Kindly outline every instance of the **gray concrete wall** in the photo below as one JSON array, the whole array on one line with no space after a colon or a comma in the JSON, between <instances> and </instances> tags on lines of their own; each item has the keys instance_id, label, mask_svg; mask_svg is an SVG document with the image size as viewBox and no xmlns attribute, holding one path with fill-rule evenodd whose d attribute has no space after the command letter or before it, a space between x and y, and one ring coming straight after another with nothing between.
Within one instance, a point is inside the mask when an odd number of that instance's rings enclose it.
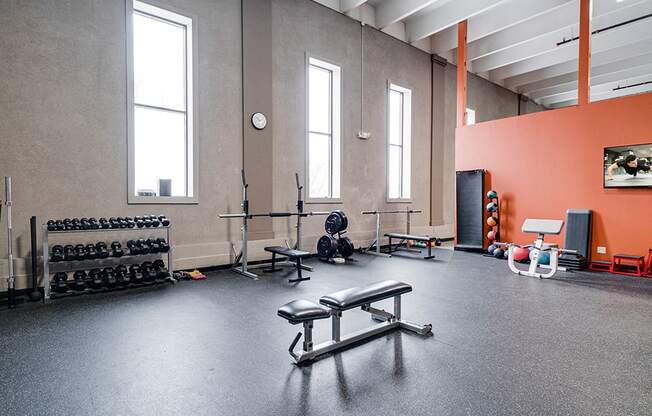
<instances>
[{"instance_id":1,"label":"gray concrete wall","mask_svg":"<svg viewBox=\"0 0 652 416\"><path fill-rule=\"evenodd\" d=\"M117 216L162 213L172 218L175 265L180 269L229 263L232 243L239 249L239 220L218 220L219 212L238 212L241 196L239 172L242 164L242 95L241 4L239 0L158 0L198 18L199 50L198 126L199 203L195 205L127 205L127 176L125 24L125 0L69 0L57 2L5 0L0 3L0 176L14 177L14 220L16 267L23 288L29 260L29 216L36 215L41 223L49 218ZM272 121L273 151L264 153L273 160L273 209L293 209L296 197L294 171L305 180L306 105L305 58L306 52L342 65L342 137L343 154L342 205L307 205L308 210L344 209L350 216L350 236L358 243L368 243L374 234L373 218L360 216L360 210L404 206L386 203L385 163L386 157L386 96L388 80L412 89L412 206L425 212L413 218L413 231L452 235L454 212L455 67L432 69L429 55L374 29L365 27L363 127L372 134L370 141L355 138L361 127L361 24L309 0L272 0L272 66L259 71L272 71ZM510 98L483 80L473 80L469 102L478 104L478 118L513 115L515 109L494 105ZM273 223L274 239L253 241L250 247L253 260L265 257L262 247L294 237L293 223L280 218ZM313 250L315 241L323 232L323 217L305 220L304 247ZM382 222L385 230L401 230L405 225L402 217L387 218ZM5 238L1 238L0 253L6 252ZM0 262L0 276L7 265ZM78 242L67 238L58 242Z\"/></svg>"}]
</instances>

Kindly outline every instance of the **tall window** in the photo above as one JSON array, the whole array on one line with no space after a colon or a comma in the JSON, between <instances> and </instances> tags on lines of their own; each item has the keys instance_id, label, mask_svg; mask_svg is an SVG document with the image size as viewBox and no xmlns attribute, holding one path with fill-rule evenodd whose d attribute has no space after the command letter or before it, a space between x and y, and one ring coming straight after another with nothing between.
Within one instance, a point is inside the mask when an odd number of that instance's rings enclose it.
<instances>
[{"instance_id":1,"label":"tall window","mask_svg":"<svg viewBox=\"0 0 652 416\"><path fill-rule=\"evenodd\" d=\"M388 198L391 200L410 199L411 170L411 90L390 83L388 94L388 171Z\"/></svg>"},{"instance_id":2,"label":"tall window","mask_svg":"<svg viewBox=\"0 0 652 416\"><path fill-rule=\"evenodd\" d=\"M340 84L340 67L311 57L308 61L308 133L307 146L308 196L312 199L338 199L340 195Z\"/></svg>"},{"instance_id":3,"label":"tall window","mask_svg":"<svg viewBox=\"0 0 652 416\"><path fill-rule=\"evenodd\" d=\"M476 115L475 110L468 108L466 108L466 125L474 125L476 122Z\"/></svg>"},{"instance_id":4,"label":"tall window","mask_svg":"<svg viewBox=\"0 0 652 416\"><path fill-rule=\"evenodd\" d=\"M135 0L131 14L129 82L130 118L130 202L150 202L155 201L176 202L189 202L195 198L195 187L193 113L193 20L185 16Z\"/></svg>"}]
</instances>

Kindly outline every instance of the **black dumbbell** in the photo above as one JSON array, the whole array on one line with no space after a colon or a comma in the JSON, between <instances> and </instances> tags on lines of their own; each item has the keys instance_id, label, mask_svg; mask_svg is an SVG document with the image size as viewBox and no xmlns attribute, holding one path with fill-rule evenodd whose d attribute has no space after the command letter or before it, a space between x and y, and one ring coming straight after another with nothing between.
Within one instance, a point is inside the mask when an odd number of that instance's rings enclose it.
<instances>
[{"instance_id":1,"label":"black dumbbell","mask_svg":"<svg viewBox=\"0 0 652 416\"><path fill-rule=\"evenodd\" d=\"M114 273L118 285L123 287L129 285L131 279L129 273L127 269L124 265L120 265L114 268Z\"/></svg>"},{"instance_id":2,"label":"black dumbbell","mask_svg":"<svg viewBox=\"0 0 652 416\"><path fill-rule=\"evenodd\" d=\"M146 241L146 244L149 248L149 252L152 253L156 253L160 252L160 247L158 243L157 239L152 238L148 238Z\"/></svg>"},{"instance_id":3,"label":"black dumbbell","mask_svg":"<svg viewBox=\"0 0 652 416\"><path fill-rule=\"evenodd\" d=\"M57 220L55 221L56 227L56 231L61 231L65 230L65 226L62 220Z\"/></svg>"},{"instance_id":4,"label":"black dumbbell","mask_svg":"<svg viewBox=\"0 0 652 416\"><path fill-rule=\"evenodd\" d=\"M134 228L136 225L133 218L131 217L125 217L125 221L126 221L128 229L129 228Z\"/></svg>"},{"instance_id":5,"label":"black dumbbell","mask_svg":"<svg viewBox=\"0 0 652 416\"><path fill-rule=\"evenodd\" d=\"M71 245L65 245L64 248L64 260L67 261L72 261L76 259L75 247Z\"/></svg>"},{"instance_id":6,"label":"black dumbbell","mask_svg":"<svg viewBox=\"0 0 652 416\"><path fill-rule=\"evenodd\" d=\"M87 230L91 229L90 223L88 219L89 218L82 218L80 221L81 229L86 230Z\"/></svg>"},{"instance_id":7,"label":"black dumbbell","mask_svg":"<svg viewBox=\"0 0 652 416\"><path fill-rule=\"evenodd\" d=\"M64 229L67 230L73 230L74 228L72 222L72 220L68 218L67 218L63 220Z\"/></svg>"},{"instance_id":8,"label":"black dumbbell","mask_svg":"<svg viewBox=\"0 0 652 416\"><path fill-rule=\"evenodd\" d=\"M147 241L141 238L141 239L136 240L136 245L138 248L139 254L149 254L150 252L150 248L148 244L147 245Z\"/></svg>"},{"instance_id":9,"label":"black dumbbell","mask_svg":"<svg viewBox=\"0 0 652 416\"><path fill-rule=\"evenodd\" d=\"M99 224L100 228L105 229L111 228L111 225L107 219L102 217L102 218L99 219Z\"/></svg>"},{"instance_id":10,"label":"black dumbbell","mask_svg":"<svg viewBox=\"0 0 652 416\"><path fill-rule=\"evenodd\" d=\"M97 256L98 258L103 259L109 257L109 252L107 246L105 242L99 242L95 244L95 245Z\"/></svg>"},{"instance_id":11,"label":"black dumbbell","mask_svg":"<svg viewBox=\"0 0 652 416\"><path fill-rule=\"evenodd\" d=\"M81 230L82 228L80 220L77 218L73 218L71 222L74 230Z\"/></svg>"},{"instance_id":12,"label":"black dumbbell","mask_svg":"<svg viewBox=\"0 0 652 416\"><path fill-rule=\"evenodd\" d=\"M47 223L47 227L48 231L56 231L57 229L56 225L56 221L54 220L48 220Z\"/></svg>"},{"instance_id":13,"label":"black dumbbell","mask_svg":"<svg viewBox=\"0 0 652 416\"><path fill-rule=\"evenodd\" d=\"M143 263L142 263L140 269L141 267L141 272L143 276L143 280L147 282L155 281L156 277L156 272L154 271L152 263L148 261L147 261Z\"/></svg>"},{"instance_id":14,"label":"black dumbbell","mask_svg":"<svg viewBox=\"0 0 652 416\"><path fill-rule=\"evenodd\" d=\"M59 262L64 260L64 247L60 245L54 245L51 252L50 257L50 261L55 262Z\"/></svg>"},{"instance_id":15,"label":"black dumbbell","mask_svg":"<svg viewBox=\"0 0 652 416\"><path fill-rule=\"evenodd\" d=\"M144 226L144 222L142 217L140 216L135 216L134 219L134 221L137 227L139 228L143 228Z\"/></svg>"},{"instance_id":16,"label":"black dumbbell","mask_svg":"<svg viewBox=\"0 0 652 416\"><path fill-rule=\"evenodd\" d=\"M167 253L170 249L170 247L168 243L164 238L157 238L157 242L159 247L159 251L163 253Z\"/></svg>"},{"instance_id":17,"label":"black dumbbell","mask_svg":"<svg viewBox=\"0 0 652 416\"><path fill-rule=\"evenodd\" d=\"M143 276L142 274L140 265L136 264L129 266L129 274L131 279L131 283L138 284L143 282Z\"/></svg>"},{"instance_id":18,"label":"black dumbbell","mask_svg":"<svg viewBox=\"0 0 652 416\"><path fill-rule=\"evenodd\" d=\"M114 274L113 268L109 267L105 267L101 272L103 286L104 286L108 288L115 288L117 285L117 280Z\"/></svg>"},{"instance_id":19,"label":"black dumbbell","mask_svg":"<svg viewBox=\"0 0 652 416\"><path fill-rule=\"evenodd\" d=\"M152 227L152 223L151 218L147 215L143 217L144 226L147 228L151 228Z\"/></svg>"},{"instance_id":20,"label":"black dumbbell","mask_svg":"<svg viewBox=\"0 0 652 416\"><path fill-rule=\"evenodd\" d=\"M170 225L170 220L164 215L159 215L158 218L161 224L161 225L166 227Z\"/></svg>"},{"instance_id":21,"label":"black dumbbell","mask_svg":"<svg viewBox=\"0 0 652 416\"><path fill-rule=\"evenodd\" d=\"M150 216L150 220L153 228L154 227L159 227L161 224L157 216L151 215Z\"/></svg>"},{"instance_id":22,"label":"black dumbbell","mask_svg":"<svg viewBox=\"0 0 652 416\"><path fill-rule=\"evenodd\" d=\"M111 243L111 256L114 257L122 257L124 254L121 243L117 241L115 241Z\"/></svg>"},{"instance_id":23,"label":"black dumbbell","mask_svg":"<svg viewBox=\"0 0 652 416\"><path fill-rule=\"evenodd\" d=\"M129 254L132 255L132 256L141 254L136 244L135 240L128 240L126 244L127 244L127 248L129 249Z\"/></svg>"},{"instance_id":24,"label":"black dumbbell","mask_svg":"<svg viewBox=\"0 0 652 416\"><path fill-rule=\"evenodd\" d=\"M88 284L91 288L95 289L99 289L102 288L103 283L102 274L101 270L99 268L95 268L91 270L90 270L88 274Z\"/></svg>"},{"instance_id":25,"label":"black dumbbell","mask_svg":"<svg viewBox=\"0 0 652 416\"><path fill-rule=\"evenodd\" d=\"M82 291L86 289L88 276L87 275L85 271L76 271L73 275L74 281L73 285L73 289L77 291Z\"/></svg>"},{"instance_id":26,"label":"black dumbbell","mask_svg":"<svg viewBox=\"0 0 652 416\"><path fill-rule=\"evenodd\" d=\"M96 259L98 256L97 257L97 252L94 244L90 243L92 244L87 244L85 247L85 259L90 260Z\"/></svg>"},{"instance_id":27,"label":"black dumbbell","mask_svg":"<svg viewBox=\"0 0 652 416\"><path fill-rule=\"evenodd\" d=\"M169 273L167 268L163 260L159 259L158 259L153 262L153 267L155 272L158 279L165 279L169 277Z\"/></svg>"},{"instance_id":28,"label":"black dumbbell","mask_svg":"<svg viewBox=\"0 0 652 416\"><path fill-rule=\"evenodd\" d=\"M74 259L80 261L85 259L86 257L86 252L85 247L83 244L79 244L74 247Z\"/></svg>"},{"instance_id":29,"label":"black dumbbell","mask_svg":"<svg viewBox=\"0 0 652 416\"><path fill-rule=\"evenodd\" d=\"M100 226L96 218L91 217L88 221L91 229L99 229L100 227Z\"/></svg>"},{"instance_id":30,"label":"black dumbbell","mask_svg":"<svg viewBox=\"0 0 652 416\"><path fill-rule=\"evenodd\" d=\"M55 292L60 293L64 293L68 291L68 282L67 284L68 277L67 273L63 272L59 272L55 274L53 278Z\"/></svg>"}]
</instances>

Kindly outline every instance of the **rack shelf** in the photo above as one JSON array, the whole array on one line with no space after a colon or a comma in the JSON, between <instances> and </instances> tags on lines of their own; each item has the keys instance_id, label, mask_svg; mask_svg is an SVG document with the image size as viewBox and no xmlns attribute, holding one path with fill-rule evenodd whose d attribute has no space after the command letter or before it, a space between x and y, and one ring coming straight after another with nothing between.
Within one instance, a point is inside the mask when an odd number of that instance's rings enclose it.
<instances>
[{"instance_id":1,"label":"rack shelf","mask_svg":"<svg viewBox=\"0 0 652 416\"><path fill-rule=\"evenodd\" d=\"M128 289L130 287L139 287L152 285L158 282L138 284L123 288L104 289L88 289L74 293L67 293L61 294L51 291L50 275L54 272L66 272L113 266L124 264L133 264L167 256L167 265L170 275L166 280L172 283L177 283L173 276L173 266L171 236L171 226L120 228L104 228L80 230L49 231L47 225L43 223L43 268L44 302L57 297L67 297L75 294L94 293ZM151 253L140 255L125 255L121 257L108 257L103 259L81 260L50 262L50 238L64 235L84 233L138 232L146 232L151 233L156 231L165 232L167 241L170 246L168 253Z\"/></svg>"}]
</instances>

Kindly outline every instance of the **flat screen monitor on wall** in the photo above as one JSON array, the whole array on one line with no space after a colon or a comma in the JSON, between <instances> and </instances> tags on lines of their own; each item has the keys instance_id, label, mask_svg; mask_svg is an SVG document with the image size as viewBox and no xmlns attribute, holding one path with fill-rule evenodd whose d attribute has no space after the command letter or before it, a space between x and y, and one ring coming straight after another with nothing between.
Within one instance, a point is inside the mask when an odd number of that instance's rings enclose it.
<instances>
[{"instance_id":1,"label":"flat screen monitor on wall","mask_svg":"<svg viewBox=\"0 0 652 416\"><path fill-rule=\"evenodd\" d=\"M604 148L603 174L604 188L626 188L645 187L652 188L652 143L613 147Z\"/></svg>"}]
</instances>

